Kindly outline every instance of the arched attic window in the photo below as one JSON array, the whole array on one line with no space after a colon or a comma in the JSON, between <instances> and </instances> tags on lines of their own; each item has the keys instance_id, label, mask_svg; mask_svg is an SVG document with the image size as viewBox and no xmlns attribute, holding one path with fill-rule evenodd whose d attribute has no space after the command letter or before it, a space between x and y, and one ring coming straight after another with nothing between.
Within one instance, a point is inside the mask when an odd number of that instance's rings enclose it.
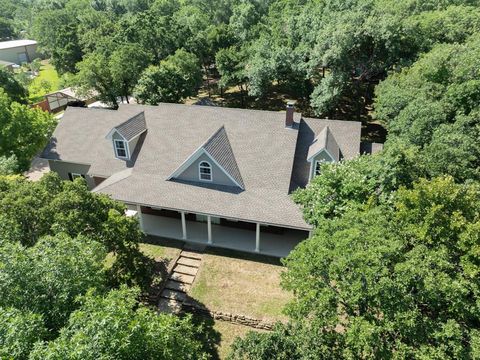
<instances>
[{"instance_id":1,"label":"arched attic window","mask_svg":"<svg viewBox=\"0 0 480 360\"><path fill-rule=\"evenodd\" d=\"M199 163L199 180L204 181L212 181L212 168L210 164L206 161L203 161Z\"/></svg>"}]
</instances>

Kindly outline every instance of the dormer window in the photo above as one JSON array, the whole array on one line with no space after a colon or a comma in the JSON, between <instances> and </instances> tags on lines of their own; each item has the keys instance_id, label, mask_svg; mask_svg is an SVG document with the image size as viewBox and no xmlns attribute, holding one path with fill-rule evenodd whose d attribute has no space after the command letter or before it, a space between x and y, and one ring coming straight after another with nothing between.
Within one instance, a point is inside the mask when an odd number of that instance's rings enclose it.
<instances>
[{"instance_id":1,"label":"dormer window","mask_svg":"<svg viewBox=\"0 0 480 360\"><path fill-rule=\"evenodd\" d=\"M128 158L127 145L125 141L123 140L119 140L115 139L114 142L115 153L118 158Z\"/></svg>"},{"instance_id":2,"label":"dormer window","mask_svg":"<svg viewBox=\"0 0 480 360\"><path fill-rule=\"evenodd\" d=\"M212 169L210 163L206 162L207 161L203 161L199 163L199 180L204 181L212 181Z\"/></svg>"}]
</instances>

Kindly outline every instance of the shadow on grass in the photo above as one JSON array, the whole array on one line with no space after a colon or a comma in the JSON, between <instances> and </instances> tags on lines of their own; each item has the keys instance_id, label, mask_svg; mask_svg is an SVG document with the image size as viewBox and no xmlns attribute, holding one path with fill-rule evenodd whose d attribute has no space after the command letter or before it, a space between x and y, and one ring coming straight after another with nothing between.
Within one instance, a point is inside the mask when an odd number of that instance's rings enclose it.
<instances>
[{"instance_id":1,"label":"shadow on grass","mask_svg":"<svg viewBox=\"0 0 480 360\"><path fill-rule=\"evenodd\" d=\"M280 259L276 257L265 255L255 254L234 250L222 248L212 247L208 247L205 249L205 253L224 257L232 258L257 262L274 265L283 266Z\"/></svg>"},{"instance_id":2,"label":"shadow on grass","mask_svg":"<svg viewBox=\"0 0 480 360\"><path fill-rule=\"evenodd\" d=\"M210 354L212 359L216 360L220 359L218 352L218 347L221 341L221 334L214 328L215 322L212 316L206 314L202 314L194 313L192 317L193 323L201 328L200 336L198 339L203 345L203 350L209 354Z\"/></svg>"}]
</instances>

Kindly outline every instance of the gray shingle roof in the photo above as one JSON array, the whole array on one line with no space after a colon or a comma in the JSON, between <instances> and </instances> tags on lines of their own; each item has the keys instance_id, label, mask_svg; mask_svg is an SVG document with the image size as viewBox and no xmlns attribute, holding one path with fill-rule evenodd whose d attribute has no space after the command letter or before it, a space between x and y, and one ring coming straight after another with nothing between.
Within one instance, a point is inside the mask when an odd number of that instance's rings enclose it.
<instances>
[{"instance_id":1,"label":"gray shingle roof","mask_svg":"<svg viewBox=\"0 0 480 360\"><path fill-rule=\"evenodd\" d=\"M135 137L139 135L147 129L144 111L143 111L124 122L114 128L118 133L128 141Z\"/></svg>"},{"instance_id":2,"label":"gray shingle roof","mask_svg":"<svg viewBox=\"0 0 480 360\"><path fill-rule=\"evenodd\" d=\"M243 190L245 187L239 169L224 126L222 126L203 146L206 152L229 174L240 186Z\"/></svg>"},{"instance_id":3,"label":"gray shingle roof","mask_svg":"<svg viewBox=\"0 0 480 360\"><path fill-rule=\"evenodd\" d=\"M161 208L172 209L302 229L309 229L303 218L301 210L290 198L290 190L308 181L307 150L315 138L328 125L346 159L358 155L360 140L360 123L303 118L294 128L285 128L285 112L276 112L174 104L161 104L157 106L123 105L117 110L68 108L56 129L49 145L42 154L44 158L76 163L90 164L89 174L106 177L114 176L93 190L110 195L118 200ZM229 162L233 157L245 188L243 192L213 185L196 185L167 179L202 143L206 144L205 139L212 139L209 149L217 158L228 157L229 161L223 160L229 172L234 173ZM141 137L130 162L115 158L111 141L105 139L105 134L120 123L129 120L143 110L148 129ZM225 145L227 139L232 153ZM224 124L224 133L221 129Z\"/></svg>"},{"instance_id":4,"label":"gray shingle roof","mask_svg":"<svg viewBox=\"0 0 480 360\"><path fill-rule=\"evenodd\" d=\"M334 161L338 162L340 159L340 149L333 135L328 126L326 126L314 140L310 146L308 152L307 159L310 160L316 155L323 150L325 150L332 156Z\"/></svg>"}]
</instances>

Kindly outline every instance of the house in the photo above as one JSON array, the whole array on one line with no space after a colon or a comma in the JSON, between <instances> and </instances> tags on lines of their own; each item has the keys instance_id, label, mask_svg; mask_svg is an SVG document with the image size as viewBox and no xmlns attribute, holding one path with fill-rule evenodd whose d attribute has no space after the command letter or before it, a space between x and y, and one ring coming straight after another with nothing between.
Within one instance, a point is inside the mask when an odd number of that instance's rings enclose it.
<instances>
[{"instance_id":1,"label":"house","mask_svg":"<svg viewBox=\"0 0 480 360\"><path fill-rule=\"evenodd\" d=\"M0 60L11 63L19 64L19 65L25 62L28 63L41 56L37 52L37 42L33 40L12 40L10 41L6 41L0 42Z\"/></svg>"},{"instance_id":2,"label":"house","mask_svg":"<svg viewBox=\"0 0 480 360\"><path fill-rule=\"evenodd\" d=\"M122 105L116 110L68 107L41 157L48 159L51 170L56 172L64 179L84 178L93 192L107 194L127 204L129 214L138 216L143 231L147 234L282 257L287 255L293 247L309 236L311 226L304 221L301 210L292 200L290 194L297 188L306 186L319 170L319 163L353 158L359 154L361 124L357 122L303 118L290 103L285 112L276 112L174 104L161 104L157 106Z\"/></svg>"}]
</instances>

